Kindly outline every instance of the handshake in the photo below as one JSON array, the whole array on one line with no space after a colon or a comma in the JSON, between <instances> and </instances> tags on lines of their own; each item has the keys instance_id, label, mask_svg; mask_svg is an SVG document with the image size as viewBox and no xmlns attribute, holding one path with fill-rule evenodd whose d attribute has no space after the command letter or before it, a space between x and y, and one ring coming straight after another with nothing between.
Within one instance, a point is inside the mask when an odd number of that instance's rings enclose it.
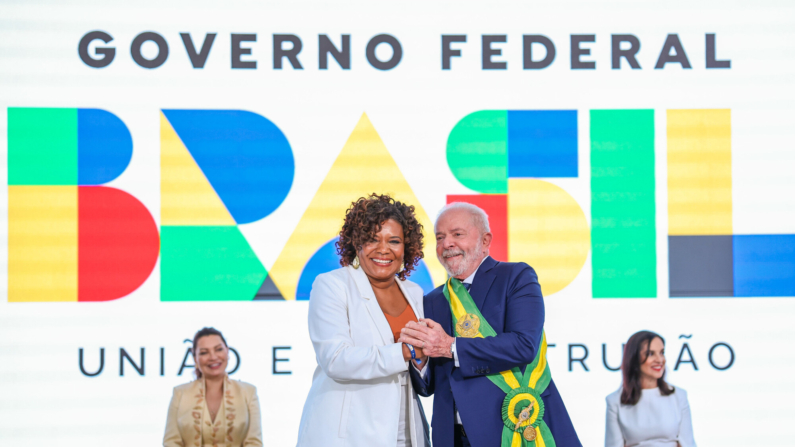
<instances>
[{"instance_id":1,"label":"handshake","mask_svg":"<svg viewBox=\"0 0 795 447\"><path fill-rule=\"evenodd\" d=\"M409 345L416 349L416 357L409 354L408 358L414 359L417 365L421 365L425 358L442 357L452 358L452 345L455 339L447 334L438 323L430 319L420 319L419 322L409 321L401 331L401 336L397 341ZM404 348L404 358L406 353Z\"/></svg>"}]
</instances>

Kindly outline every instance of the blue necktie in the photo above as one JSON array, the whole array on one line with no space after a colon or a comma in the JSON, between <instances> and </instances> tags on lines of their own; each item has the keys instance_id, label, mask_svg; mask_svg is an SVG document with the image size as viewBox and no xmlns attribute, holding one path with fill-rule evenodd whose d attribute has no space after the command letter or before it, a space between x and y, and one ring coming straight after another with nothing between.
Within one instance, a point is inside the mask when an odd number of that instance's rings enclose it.
<instances>
[{"instance_id":1,"label":"blue necktie","mask_svg":"<svg viewBox=\"0 0 795 447\"><path fill-rule=\"evenodd\" d=\"M463 283L463 285L467 291L469 291L471 287L472 284L470 283Z\"/></svg>"}]
</instances>

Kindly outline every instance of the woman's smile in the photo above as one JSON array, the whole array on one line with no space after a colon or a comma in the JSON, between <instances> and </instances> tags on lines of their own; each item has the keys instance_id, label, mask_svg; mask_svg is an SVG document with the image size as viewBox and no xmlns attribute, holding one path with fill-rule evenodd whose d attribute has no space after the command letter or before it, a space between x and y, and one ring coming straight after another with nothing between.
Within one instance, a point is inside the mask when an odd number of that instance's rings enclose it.
<instances>
[{"instance_id":1,"label":"woman's smile","mask_svg":"<svg viewBox=\"0 0 795 447\"><path fill-rule=\"evenodd\" d=\"M402 225L391 218L381 223L381 229L372 237L370 241L362 245L357 254L363 270L371 282L382 282L390 286L394 284L395 275L400 271L404 254L404 238Z\"/></svg>"}]
</instances>

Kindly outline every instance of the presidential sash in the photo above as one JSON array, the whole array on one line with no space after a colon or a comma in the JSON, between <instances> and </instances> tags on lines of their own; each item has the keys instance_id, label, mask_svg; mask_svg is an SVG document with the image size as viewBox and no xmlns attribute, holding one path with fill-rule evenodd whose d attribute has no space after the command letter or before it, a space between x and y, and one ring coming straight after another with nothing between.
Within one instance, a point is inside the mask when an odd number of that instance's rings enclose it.
<instances>
[{"instance_id":1,"label":"presidential sash","mask_svg":"<svg viewBox=\"0 0 795 447\"><path fill-rule=\"evenodd\" d=\"M504 423L501 447L555 447L556 445L549 428L543 419L545 406L540 394L549 386L551 378L550 370L546 358L547 345L545 336L542 332L542 343L534 360L524 368L524 374L518 367L485 376L506 394L502 408L502 418ZM471 338L482 338L496 336L496 332L483 317L471 296L461 282L451 277L443 289L444 296L448 299L452 313L454 333L456 337Z\"/></svg>"}]
</instances>

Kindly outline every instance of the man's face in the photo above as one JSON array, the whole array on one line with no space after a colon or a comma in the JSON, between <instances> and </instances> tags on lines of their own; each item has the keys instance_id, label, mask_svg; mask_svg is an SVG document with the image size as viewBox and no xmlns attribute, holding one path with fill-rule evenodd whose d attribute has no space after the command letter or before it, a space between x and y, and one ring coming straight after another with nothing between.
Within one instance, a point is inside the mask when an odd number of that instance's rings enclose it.
<instances>
[{"instance_id":1,"label":"man's face","mask_svg":"<svg viewBox=\"0 0 795 447\"><path fill-rule=\"evenodd\" d=\"M473 222L472 215L468 210L460 209L454 209L443 213L436 223L436 249L437 257L450 276L461 280L465 279L473 273L487 254L492 237L491 233L481 234Z\"/></svg>"}]
</instances>

